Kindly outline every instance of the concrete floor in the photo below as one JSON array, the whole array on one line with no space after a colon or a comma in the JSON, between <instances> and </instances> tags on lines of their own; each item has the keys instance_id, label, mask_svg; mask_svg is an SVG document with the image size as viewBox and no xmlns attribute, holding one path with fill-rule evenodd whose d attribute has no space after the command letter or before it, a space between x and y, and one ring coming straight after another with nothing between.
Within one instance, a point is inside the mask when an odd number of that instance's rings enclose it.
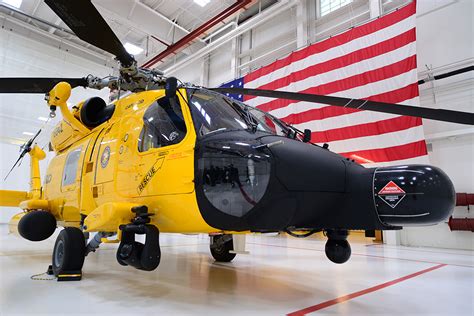
<instances>
[{"instance_id":1,"label":"concrete floor","mask_svg":"<svg viewBox=\"0 0 474 316\"><path fill-rule=\"evenodd\" d=\"M247 236L249 255L239 255L229 264L215 263L209 255L207 236L161 235L162 251L161 265L153 273L120 266L115 260L116 245L106 245L99 251L88 256L83 270L84 278L79 282L65 282L30 280L31 275L44 272L50 261L54 238L38 243L29 242L7 234L6 225L0 225L0 315L44 314L77 315L91 314L154 315L299 315L311 314L328 315L340 314L363 315L474 315L474 252L428 248L409 248L373 244L367 240L352 242L352 257L348 263L341 265L332 264L324 257L324 240L261 236Z\"/></svg>"}]
</instances>

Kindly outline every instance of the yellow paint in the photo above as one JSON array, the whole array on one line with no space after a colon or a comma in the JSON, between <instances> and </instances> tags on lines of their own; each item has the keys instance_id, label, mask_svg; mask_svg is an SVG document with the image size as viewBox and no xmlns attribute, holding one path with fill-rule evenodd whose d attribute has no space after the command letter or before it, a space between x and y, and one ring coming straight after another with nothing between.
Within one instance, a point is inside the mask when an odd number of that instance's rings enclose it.
<instances>
[{"instance_id":1,"label":"yellow paint","mask_svg":"<svg viewBox=\"0 0 474 316\"><path fill-rule=\"evenodd\" d=\"M81 220L81 214L86 217L84 224L88 231L98 231L117 232L119 240L121 236L118 226L129 223L135 214L131 213L131 207L144 205L148 207L148 212L155 214L151 218L151 224L156 225L161 232L198 233L216 233L221 231L209 226L203 219L198 207L194 190L194 150L196 135L189 109L182 97L178 94L187 130L186 136L180 143L143 152L138 152L138 141L143 125L143 116L148 107L158 99L164 97L164 90L149 91L132 94L115 102L115 112L108 121L92 129L86 128L80 121L79 113L82 103L78 104L72 112L67 108L66 102L70 94L70 87L66 84L60 83L50 92L48 104L59 107L64 118L52 132L51 141L56 155L49 164L42 189L42 196L34 201L25 201L22 206L47 208L43 201L47 201L49 210L57 219L58 225L78 227ZM10 204L19 200L20 194L2 200ZM181 94L186 96L186 91L182 89Z\"/></svg>"},{"instance_id":2,"label":"yellow paint","mask_svg":"<svg viewBox=\"0 0 474 316\"><path fill-rule=\"evenodd\" d=\"M118 239L110 240L106 238L101 238L101 242L107 244L107 243L111 244L115 243L119 243L121 241Z\"/></svg>"},{"instance_id":3,"label":"yellow paint","mask_svg":"<svg viewBox=\"0 0 474 316\"><path fill-rule=\"evenodd\" d=\"M28 200L22 201L19 205L19 207L24 210L48 210L50 209L48 200L34 199L30 199L32 200Z\"/></svg>"},{"instance_id":4,"label":"yellow paint","mask_svg":"<svg viewBox=\"0 0 474 316\"><path fill-rule=\"evenodd\" d=\"M28 199L28 192L24 191L2 190L0 190L0 204L1 206L12 207L18 207L20 203L21 202L27 199Z\"/></svg>"},{"instance_id":5,"label":"yellow paint","mask_svg":"<svg viewBox=\"0 0 474 316\"><path fill-rule=\"evenodd\" d=\"M20 212L22 213L15 214L10 220L8 225L9 229L9 233L18 236L20 236L18 230L18 224L20 220L23 216L27 214L26 212Z\"/></svg>"},{"instance_id":6,"label":"yellow paint","mask_svg":"<svg viewBox=\"0 0 474 316\"><path fill-rule=\"evenodd\" d=\"M41 199L41 181L39 161L44 159L46 156L45 152L38 146L36 145L29 151L30 159L30 188L29 197L32 199Z\"/></svg>"},{"instance_id":7,"label":"yellow paint","mask_svg":"<svg viewBox=\"0 0 474 316\"><path fill-rule=\"evenodd\" d=\"M67 101L71 94L71 87L69 83L65 82L60 82L51 90L47 99L48 106L55 106L60 108L63 118L67 122L71 124L73 128L77 130L83 134L87 134L90 130L82 124L70 111L67 106Z\"/></svg>"},{"instance_id":8,"label":"yellow paint","mask_svg":"<svg viewBox=\"0 0 474 316\"><path fill-rule=\"evenodd\" d=\"M1 190L0 206L8 206L19 207L24 210L33 210L38 209L49 210L49 201L42 199L42 194L41 179L39 161L44 159L46 156L45 152L39 147L36 145L29 151L30 161L30 192Z\"/></svg>"},{"instance_id":9,"label":"yellow paint","mask_svg":"<svg viewBox=\"0 0 474 316\"><path fill-rule=\"evenodd\" d=\"M135 215L131 210L132 207L139 206L131 203L109 202L101 205L93 211L85 218L84 223L85 227L87 227L86 231L90 232L91 231L114 232L118 230L120 225L130 223L135 216Z\"/></svg>"}]
</instances>

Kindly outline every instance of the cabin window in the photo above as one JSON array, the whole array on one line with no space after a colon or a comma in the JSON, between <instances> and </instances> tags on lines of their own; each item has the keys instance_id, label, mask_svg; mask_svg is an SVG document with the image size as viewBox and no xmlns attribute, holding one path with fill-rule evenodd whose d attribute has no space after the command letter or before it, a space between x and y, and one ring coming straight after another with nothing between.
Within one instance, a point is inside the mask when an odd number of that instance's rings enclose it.
<instances>
[{"instance_id":1,"label":"cabin window","mask_svg":"<svg viewBox=\"0 0 474 316\"><path fill-rule=\"evenodd\" d=\"M62 187L67 186L75 183L77 175L78 165L79 159L81 155L82 147L78 147L69 153L67 157L64 169L62 181Z\"/></svg>"},{"instance_id":2,"label":"cabin window","mask_svg":"<svg viewBox=\"0 0 474 316\"><path fill-rule=\"evenodd\" d=\"M144 125L139 138L138 146L139 152L144 152L154 148L159 148L179 143L184 139L187 129L179 101L176 99L161 98L152 104L146 111L143 118Z\"/></svg>"}]
</instances>

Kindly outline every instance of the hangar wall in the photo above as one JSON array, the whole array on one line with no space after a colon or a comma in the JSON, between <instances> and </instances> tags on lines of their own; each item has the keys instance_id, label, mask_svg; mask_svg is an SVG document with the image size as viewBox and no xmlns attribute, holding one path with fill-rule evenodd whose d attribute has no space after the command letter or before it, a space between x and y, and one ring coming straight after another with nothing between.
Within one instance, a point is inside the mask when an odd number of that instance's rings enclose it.
<instances>
[{"instance_id":1,"label":"hangar wall","mask_svg":"<svg viewBox=\"0 0 474 316\"><path fill-rule=\"evenodd\" d=\"M440 1L437 7L426 1L418 1L427 8L417 16L417 37L418 71L421 78L426 78L426 65L439 73L443 73L466 66L474 61L474 43L472 37L466 39L464 30L473 30L473 1ZM428 144L430 162L434 165L441 167L451 178L457 192L474 192L474 128L463 125L424 120L425 133ZM474 108L474 95L472 89L474 78L472 72L420 86L420 102L422 106L437 108L445 108L471 112ZM408 228L403 230L400 235L400 241L402 245L413 246L430 246L450 248L474 249L474 240L472 232L450 232L449 227L445 222L435 226L427 228ZM473 217L472 210L468 212L466 207L457 207L452 217Z\"/></svg>"},{"instance_id":2,"label":"hangar wall","mask_svg":"<svg viewBox=\"0 0 474 316\"><path fill-rule=\"evenodd\" d=\"M26 191L29 189L29 178L30 174L29 165L29 158L25 157L24 161L20 167L14 169L6 181L3 181L3 179L18 158L19 152L19 145L2 142L0 144L0 173L2 180L0 185L0 189ZM8 223L10 219L13 215L21 212L21 209L10 207L2 207L0 214L0 223ZM44 176L48 163L54 155L51 153L47 153L47 157L40 162L41 175ZM42 141L40 145L45 144Z\"/></svg>"},{"instance_id":3,"label":"hangar wall","mask_svg":"<svg viewBox=\"0 0 474 316\"><path fill-rule=\"evenodd\" d=\"M113 72L109 60L101 60L82 51L56 40L52 36L25 29L21 25L11 24L6 19L3 26L0 30L0 77L26 76L51 77L82 77L92 72L99 76L105 76ZM6 181L2 180L18 158L20 145L31 136L27 135L22 135L22 131L34 133L45 124L36 117L47 117L49 112L42 94L2 94L0 98L0 177L0 189L19 190L29 190L29 158L26 156L21 166L15 169ZM87 90L78 87L73 93L68 104L74 104L91 96L98 95L107 100L109 92L105 89L101 91ZM50 133L55 125L61 118L61 114L57 110L57 117L44 127L43 131L37 139L40 147L48 144ZM0 214L0 223L7 223L12 216L20 211L14 208L2 208ZM44 176L48 160L52 158L52 153L48 153L46 159L41 162L41 171ZM28 117L22 118L22 113L28 113Z\"/></svg>"},{"instance_id":4,"label":"hangar wall","mask_svg":"<svg viewBox=\"0 0 474 316\"><path fill-rule=\"evenodd\" d=\"M199 61L209 66L204 71L209 87L216 86L283 57L298 47L297 42L313 42L335 34L357 24L409 2L409 0L388 1L384 0L356 0L352 6L347 6L318 19L318 0L301 0L289 5L289 9L255 28L228 42ZM473 38L465 38L463 30L473 29L473 3L469 0L443 0L439 1L417 0L417 42L419 79L427 78L427 64L437 75L470 65L474 60L474 47ZM431 163L444 169L453 181L457 192L474 192L474 150L474 128L462 125L424 120L424 126ZM474 96L472 90L474 77L472 72L420 86L420 105L435 108L445 108L472 112L474 108ZM422 228L407 228L399 232L386 234L386 242L411 246L430 246L465 249L474 249L474 239L471 232L451 232L446 222L435 226ZM191 65L180 69L179 74L184 81L193 82L192 78L196 77L195 68ZM472 211L468 212L466 207L456 207L453 217L472 217ZM307 16L302 18L298 10L306 12ZM193 81L198 85L206 82Z\"/></svg>"}]
</instances>

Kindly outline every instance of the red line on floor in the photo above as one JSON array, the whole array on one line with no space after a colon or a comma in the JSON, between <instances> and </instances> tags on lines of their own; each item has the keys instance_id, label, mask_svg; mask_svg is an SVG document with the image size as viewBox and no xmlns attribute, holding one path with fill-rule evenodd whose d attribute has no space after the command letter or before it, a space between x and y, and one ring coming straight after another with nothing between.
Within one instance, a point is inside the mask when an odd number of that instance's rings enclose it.
<instances>
[{"instance_id":1,"label":"red line on floor","mask_svg":"<svg viewBox=\"0 0 474 316\"><path fill-rule=\"evenodd\" d=\"M360 256L376 258L387 259L398 260L415 262L419 263L440 264L445 264L447 265L467 268L474 268L474 266L469 265L455 264L449 264L438 262L429 261L412 259L405 258L387 257L379 255L364 254L356 253L352 253L352 255L356 256ZM284 248L313 251L324 252L326 252L324 250L311 248L296 247L281 245L264 244L248 242L246 243L251 244L265 246Z\"/></svg>"},{"instance_id":2,"label":"red line on floor","mask_svg":"<svg viewBox=\"0 0 474 316\"><path fill-rule=\"evenodd\" d=\"M308 314L328 307L334 305L350 300L354 298L374 292L407 280L440 268L446 266L446 264L441 264L434 266L414 273L391 281L377 285L373 287L369 288L356 292L327 301L287 314L287 316L300 316Z\"/></svg>"},{"instance_id":3,"label":"red line on floor","mask_svg":"<svg viewBox=\"0 0 474 316\"><path fill-rule=\"evenodd\" d=\"M387 247L387 245L385 244L367 244L365 245L366 247L373 246L381 246L381 248L391 249L396 250L406 251L423 252L439 254L446 254L460 256L467 256L471 257L474 255L470 254L456 253L448 252L444 252L427 250L415 248L416 249L408 249L405 245L403 248L397 247Z\"/></svg>"}]
</instances>

